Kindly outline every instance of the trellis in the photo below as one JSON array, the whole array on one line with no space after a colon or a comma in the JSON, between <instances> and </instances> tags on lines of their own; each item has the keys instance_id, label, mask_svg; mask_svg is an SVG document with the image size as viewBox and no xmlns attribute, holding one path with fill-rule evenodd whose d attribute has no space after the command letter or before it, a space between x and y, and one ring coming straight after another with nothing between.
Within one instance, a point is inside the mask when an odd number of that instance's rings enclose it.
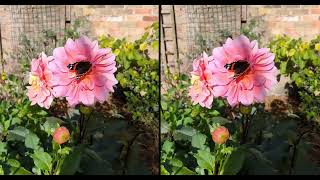
<instances>
[{"instance_id":1,"label":"trellis","mask_svg":"<svg viewBox=\"0 0 320 180\"><path fill-rule=\"evenodd\" d=\"M215 47L220 45L227 37L239 35L240 33L241 24L246 22L246 6L238 5L191 5L181 6L163 5L161 8L161 26L162 34L161 39L162 49L161 55L162 71L168 67L171 71L180 72L190 71L192 60L202 52L207 50L208 54ZM177 16L176 14L178 10L183 11ZM181 34L181 29L185 31Z\"/></svg>"},{"instance_id":2,"label":"trellis","mask_svg":"<svg viewBox=\"0 0 320 180\"><path fill-rule=\"evenodd\" d=\"M56 42L60 42L63 38L64 31L66 26L67 14L68 16L67 10L67 6L63 5L11 5L10 10L12 23L11 30L11 36L10 38L12 49L14 49L18 46L22 36L25 35L33 44L39 38L47 31L53 33L56 39Z\"/></svg>"},{"instance_id":3,"label":"trellis","mask_svg":"<svg viewBox=\"0 0 320 180\"><path fill-rule=\"evenodd\" d=\"M220 44L226 36L230 36L239 34L240 30L241 22L241 6L229 5L196 5L192 6L186 6L187 22L187 33L187 42L190 49L189 50L193 51L197 45L197 41L200 39L206 41L204 45L210 49Z\"/></svg>"}]
</instances>

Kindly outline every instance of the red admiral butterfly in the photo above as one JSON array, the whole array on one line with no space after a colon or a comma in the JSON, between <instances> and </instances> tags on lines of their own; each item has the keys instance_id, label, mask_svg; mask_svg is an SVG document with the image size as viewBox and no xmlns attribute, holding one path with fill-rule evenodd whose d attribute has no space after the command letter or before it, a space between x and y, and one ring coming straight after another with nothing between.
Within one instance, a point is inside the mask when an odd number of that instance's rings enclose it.
<instances>
[{"instance_id":1,"label":"red admiral butterfly","mask_svg":"<svg viewBox=\"0 0 320 180\"><path fill-rule=\"evenodd\" d=\"M66 67L70 70L74 70L76 73L76 79L78 80L85 75L91 71L92 64L88 61L79 61L81 62L72 63L74 64L70 64Z\"/></svg>"},{"instance_id":2,"label":"red admiral butterfly","mask_svg":"<svg viewBox=\"0 0 320 180\"><path fill-rule=\"evenodd\" d=\"M233 79L235 79L246 73L249 69L250 65L247 61L241 60L237 61L236 61L229 64L227 64L224 66L227 70L232 71L234 72L234 76Z\"/></svg>"}]
</instances>

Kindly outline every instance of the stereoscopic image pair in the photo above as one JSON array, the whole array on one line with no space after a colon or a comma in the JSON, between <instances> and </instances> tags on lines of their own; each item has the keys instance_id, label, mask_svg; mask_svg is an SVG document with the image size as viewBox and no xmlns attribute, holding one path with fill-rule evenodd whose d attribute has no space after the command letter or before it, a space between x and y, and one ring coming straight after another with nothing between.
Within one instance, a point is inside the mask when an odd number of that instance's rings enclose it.
<instances>
[{"instance_id":1,"label":"stereoscopic image pair","mask_svg":"<svg viewBox=\"0 0 320 180\"><path fill-rule=\"evenodd\" d=\"M320 175L320 75L320 22L320 5L0 5L0 49L1 70L0 93L0 175L197 175Z\"/></svg>"}]
</instances>

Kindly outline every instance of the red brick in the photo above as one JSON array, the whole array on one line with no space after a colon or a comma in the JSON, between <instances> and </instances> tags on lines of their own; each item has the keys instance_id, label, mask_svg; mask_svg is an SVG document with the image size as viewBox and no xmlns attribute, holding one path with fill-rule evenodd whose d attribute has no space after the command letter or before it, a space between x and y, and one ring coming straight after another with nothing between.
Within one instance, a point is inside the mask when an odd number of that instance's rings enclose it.
<instances>
[{"instance_id":1,"label":"red brick","mask_svg":"<svg viewBox=\"0 0 320 180\"><path fill-rule=\"evenodd\" d=\"M129 21L141 21L142 20L142 16L136 15L128 15L126 20Z\"/></svg>"},{"instance_id":2,"label":"red brick","mask_svg":"<svg viewBox=\"0 0 320 180\"><path fill-rule=\"evenodd\" d=\"M146 21L157 21L158 19L158 17L156 16L143 16L143 20Z\"/></svg>"},{"instance_id":3,"label":"red brick","mask_svg":"<svg viewBox=\"0 0 320 180\"><path fill-rule=\"evenodd\" d=\"M310 13L313 14L320 14L320 8L312 8L314 9L310 9Z\"/></svg>"},{"instance_id":4,"label":"red brick","mask_svg":"<svg viewBox=\"0 0 320 180\"><path fill-rule=\"evenodd\" d=\"M152 13L152 9L148 8L136 8L138 9L134 9L134 13L137 14L151 14Z\"/></svg>"},{"instance_id":5,"label":"red brick","mask_svg":"<svg viewBox=\"0 0 320 180\"><path fill-rule=\"evenodd\" d=\"M302 17L303 21L317 21L319 18L319 16L315 15L305 15L303 16Z\"/></svg>"},{"instance_id":6,"label":"red brick","mask_svg":"<svg viewBox=\"0 0 320 180\"><path fill-rule=\"evenodd\" d=\"M313 24L314 28L319 29L320 29L320 21L317 21L313 22Z\"/></svg>"},{"instance_id":7,"label":"red brick","mask_svg":"<svg viewBox=\"0 0 320 180\"><path fill-rule=\"evenodd\" d=\"M136 23L136 26L139 28L144 28L149 26L153 23L150 21L140 21Z\"/></svg>"}]
</instances>

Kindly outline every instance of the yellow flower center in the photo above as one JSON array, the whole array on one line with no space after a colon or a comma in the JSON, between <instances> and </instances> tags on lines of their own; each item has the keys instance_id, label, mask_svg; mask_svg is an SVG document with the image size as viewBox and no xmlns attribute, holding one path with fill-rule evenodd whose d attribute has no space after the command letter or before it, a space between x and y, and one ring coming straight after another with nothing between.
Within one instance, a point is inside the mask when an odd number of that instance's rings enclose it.
<instances>
[{"instance_id":1,"label":"yellow flower center","mask_svg":"<svg viewBox=\"0 0 320 180\"><path fill-rule=\"evenodd\" d=\"M191 82L194 88L195 92L200 93L201 91L200 81L200 77L198 76L192 75L191 80Z\"/></svg>"},{"instance_id":2,"label":"yellow flower center","mask_svg":"<svg viewBox=\"0 0 320 180\"><path fill-rule=\"evenodd\" d=\"M41 81L40 83L40 78L37 76L30 74L29 80L29 84L31 85L34 90L40 90L40 85Z\"/></svg>"}]
</instances>

